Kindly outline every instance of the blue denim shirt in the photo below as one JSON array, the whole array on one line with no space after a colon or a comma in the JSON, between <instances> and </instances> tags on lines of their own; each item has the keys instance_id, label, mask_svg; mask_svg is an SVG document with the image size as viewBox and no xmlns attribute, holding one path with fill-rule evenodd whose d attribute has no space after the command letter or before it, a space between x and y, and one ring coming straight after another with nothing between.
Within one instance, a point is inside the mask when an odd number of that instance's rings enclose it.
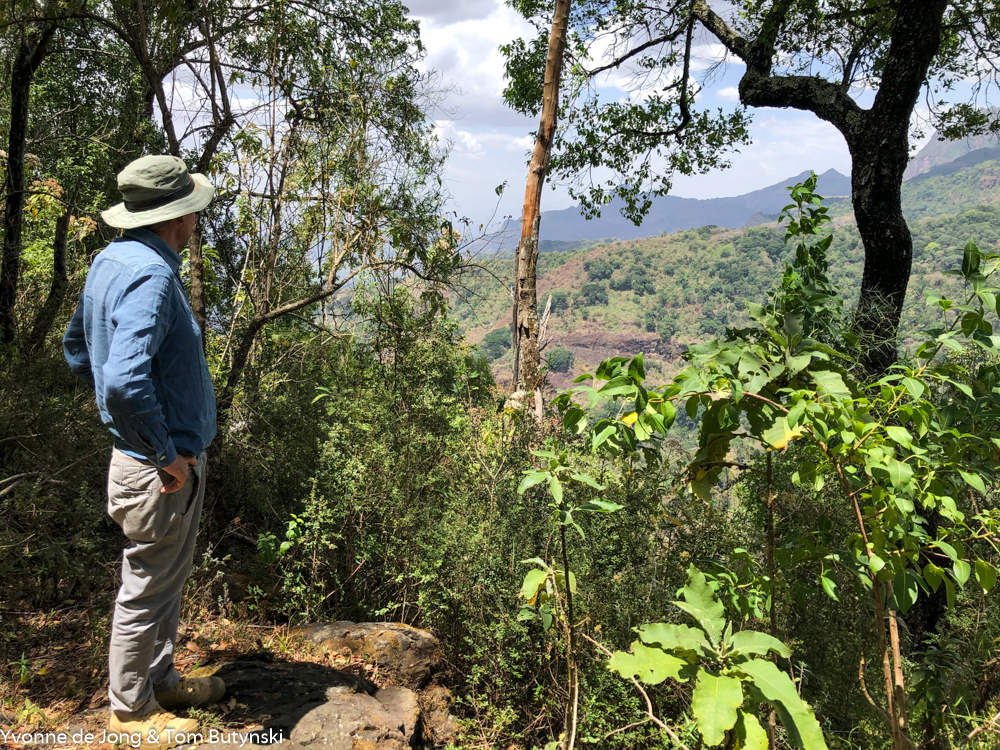
<instances>
[{"instance_id":1,"label":"blue denim shirt","mask_svg":"<svg viewBox=\"0 0 1000 750\"><path fill-rule=\"evenodd\" d=\"M132 456L146 459L161 467L169 465L179 453L196 457L209 446L216 433L215 397L198 327L179 275L181 257L156 234L144 228L127 230L124 236L113 241L97 257L90 270L77 308L64 337L64 354L72 370L93 387L102 420L112 433L117 447Z\"/></svg>"}]
</instances>

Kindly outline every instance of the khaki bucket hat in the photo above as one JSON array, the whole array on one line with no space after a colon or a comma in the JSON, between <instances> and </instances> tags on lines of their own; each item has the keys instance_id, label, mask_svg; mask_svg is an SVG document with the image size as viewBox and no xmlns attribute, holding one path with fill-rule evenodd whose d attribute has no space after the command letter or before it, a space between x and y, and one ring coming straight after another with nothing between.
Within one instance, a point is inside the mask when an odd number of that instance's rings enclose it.
<instances>
[{"instance_id":1,"label":"khaki bucket hat","mask_svg":"<svg viewBox=\"0 0 1000 750\"><path fill-rule=\"evenodd\" d=\"M214 195L214 187L204 175L189 173L183 160L177 157L162 155L152 155L139 158L126 166L118 176L118 186L124 201L102 212L102 216L109 226L126 229L150 225L199 211L210 203Z\"/></svg>"}]
</instances>

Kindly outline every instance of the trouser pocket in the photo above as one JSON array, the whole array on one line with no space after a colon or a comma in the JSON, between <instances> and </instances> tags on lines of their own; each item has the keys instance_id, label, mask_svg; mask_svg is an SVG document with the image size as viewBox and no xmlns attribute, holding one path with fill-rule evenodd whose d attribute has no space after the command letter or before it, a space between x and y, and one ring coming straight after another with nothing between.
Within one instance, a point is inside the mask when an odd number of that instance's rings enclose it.
<instances>
[{"instance_id":1,"label":"trouser pocket","mask_svg":"<svg viewBox=\"0 0 1000 750\"><path fill-rule=\"evenodd\" d=\"M188 510L198 478L190 476L182 489L173 493L161 493L161 489L171 477L151 463L130 457L116 449L112 458L108 484L108 513L131 541L145 543L154 542L165 538L175 531L175 521Z\"/></svg>"}]
</instances>

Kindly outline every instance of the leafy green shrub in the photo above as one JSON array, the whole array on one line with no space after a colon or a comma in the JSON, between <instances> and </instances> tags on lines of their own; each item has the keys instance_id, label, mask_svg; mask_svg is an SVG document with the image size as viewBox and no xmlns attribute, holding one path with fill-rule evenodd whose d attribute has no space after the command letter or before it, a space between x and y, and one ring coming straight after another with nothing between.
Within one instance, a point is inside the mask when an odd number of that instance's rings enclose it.
<instances>
[{"instance_id":1,"label":"leafy green shrub","mask_svg":"<svg viewBox=\"0 0 1000 750\"><path fill-rule=\"evenodd\" d=\"M607 305L609 300L608 292L605 286L601 284L592 284L583 285L579 293L579 297L582 301L584 305L592 306Z\"/></svg>"},{"instance_id":2,"label":"leafy green shrub","mask_svg":"<svg viewBox=\"0 0 1000 750\"><path fill-rule=\"evenodd\" d=\"M608 261L603 259L585 260L584 267L590 281L598 281L608 279L612 276L614 269Z\"/></svg>"},{"instance_id":3,"label":"leafy green shrub","mask_svg":"<svg viewBox=\"0 0 1000 750\"><path fill-rule=\"evenodd\" d=\"M569 306L569 294L564 290L553 290L551 293L551 312L554 313L567 309Z\"/></svg>"},{"instance_id":4,"label":"leafy green shrub","mask_svg":"<svg viewBox=\"0 0 1000 750\"><path fill-rule=\"evenodd\" d=\"M501 328L488 332L484 337L482 341L482 347L485 354L490 360L496 360L503 356L511 346L511 331L507 328Z\"/></svg>"},{"instance_id":5,"label":"leafy green shrub","mask_svg":"<svg viewBox=\"0 0 1000 750\"><path fill-rule=\"evenodd\" d=\"M631 275L623 270L616 270L612 275L609 281L609 288L615 291L626 291L632 289L632 279Z\"/></svg>"},{"instance_id":6,"label":"leafy green shrub","mask_svg":"<svg viewBox=\"0 0 1000 750\"><path fill-rule=\"evenodd\" d=\"M573 365L574 357L572 350L564 347L557 347L548 354L546 359L550 368L555 372L564 373L568 372Z\"/></svg>"},{"instance_id":7,"label":"leafy green shrub","mask_svg":"<svg viewBox=\"0 0 1000 750\"><path fill-rule=\"evenodd\" d=\"M779 640L767 634L751 630L733 631L733 623L724 619L724 607L703 573L692 565L689 569L687 583L679 592L685 601L673 602L696 622L697 628L664 623L644 625L638 631L640 638L633 642L630 653L618 652L612 655L608 666L626 679L637 678L643 683L657 685L669 678L679 682L693 681L692 710L705 746L714 747L731 737L728 747L767 748L767 736L758 707L763 705L776 711L788 733L790 744L802 750L827 750L823 732L810 707L799 696L795 683L767 657L772 653L786 659L791 657L790 649Z\"/></svg>"}]
</instances>

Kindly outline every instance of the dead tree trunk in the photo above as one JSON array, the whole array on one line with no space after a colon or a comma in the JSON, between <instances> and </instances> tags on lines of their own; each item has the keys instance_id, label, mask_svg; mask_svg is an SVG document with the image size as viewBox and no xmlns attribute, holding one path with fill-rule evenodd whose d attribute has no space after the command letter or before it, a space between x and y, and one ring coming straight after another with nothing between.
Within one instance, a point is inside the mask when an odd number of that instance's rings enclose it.
<instances>
[{"instance_id":1,"label":"dead tree trunk","mask_svg":"<svg viewBox=\"0 0 1000 750\"><path fill-rule=\"evenodd\" d=\"M556 128L559 88L571 0L557 0L549 40L544 82L541 120L528 173L522 218L521 235L515 266L514 313L514 384L516 389L535 394L535 416L541 418L541 385L536 278L541 194L549 161Z\"/></svg>"},{"instance_id":2,"label":"dead tree trunk","mask_svg":"<svg viewBox=\"0 0 1000 750\"><path fill-rule=\"evenodd\" d=\"M20 274L22 243L23 210L25 197L25 158L28 126L30 93L34 75L44 60L57 27L56 23L49 22L37 28L25 29L12 70L10 87L11 107L5 187L6 197L3 222L2 266L0 270L0 341L6 344L12 343L16 335L15 307Z\"/></svg>"}]
</instances>

